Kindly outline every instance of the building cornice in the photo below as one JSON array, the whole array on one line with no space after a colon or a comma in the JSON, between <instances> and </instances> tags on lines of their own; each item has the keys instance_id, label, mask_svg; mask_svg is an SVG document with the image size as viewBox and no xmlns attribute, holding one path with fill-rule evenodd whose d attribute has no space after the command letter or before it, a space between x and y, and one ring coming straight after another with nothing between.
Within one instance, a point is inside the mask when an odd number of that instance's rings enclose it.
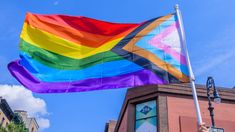
<instances>
[{"instance_id":1,"label":"building cornice","mask_svg":"<svg viewBox=\"0 0 235 132\"><path fill-rule=\"evenodd\" d=\"M0 99L0 108L8 119L10 122L14 116L14 112L13 112L5 99L1 98Z\"/></svg>"}]
</instances>

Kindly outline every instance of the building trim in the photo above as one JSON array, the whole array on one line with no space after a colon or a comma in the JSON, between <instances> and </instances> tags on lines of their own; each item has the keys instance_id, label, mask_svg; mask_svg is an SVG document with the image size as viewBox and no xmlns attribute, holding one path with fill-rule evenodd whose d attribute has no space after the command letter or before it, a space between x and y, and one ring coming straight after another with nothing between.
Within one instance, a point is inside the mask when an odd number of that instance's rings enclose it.
<instances>
[{"instance_id":1,"label":"building trim","mask_svg":"<svg viewBox=\"0 0 235 132\"><path fill-rule=\"evenodd\" d=\"M14 112L13 112L5 99L2 99L0 96L0 108L5 115L8 119L10 122L14 116Z\"/></svg>"},{"instance_id":2,"label":"building trim","mask_svg":"<svg viewBox=\"0 0 235 132\"><path fill-rule=\"evenodd\" d=\"M158 98L158 116L157 114L158 118L158 130L161 132L167 132L169 131L168 126L168 116L167 101L167 97L162 95L159 95Z\"/></svg>"}]
</instances>

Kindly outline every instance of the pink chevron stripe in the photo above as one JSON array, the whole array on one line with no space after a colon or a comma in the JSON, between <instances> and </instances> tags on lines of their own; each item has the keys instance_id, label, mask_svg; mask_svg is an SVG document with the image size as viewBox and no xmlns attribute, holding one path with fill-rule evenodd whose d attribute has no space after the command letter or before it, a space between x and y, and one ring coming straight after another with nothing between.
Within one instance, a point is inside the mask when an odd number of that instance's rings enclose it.
<instances>
[{"instance_id":1,"label":"pink chevron stripe","mask_svg":"<svg viewBox=\"0 0 235 132\"><path fill-rule=\"evenodd\" d=\"M161 42L162 39L166 37L173 32L178 29L179 25L178 22L176 22L172 24L159 34L158 33L155 37L148 41L149 44L153 45L153 46L162 50L166 53L170 55L177 60L182 64L187 65L186 59L185 56L178 52L173 49L172 47Z\"/></svg>"}]
</instances>

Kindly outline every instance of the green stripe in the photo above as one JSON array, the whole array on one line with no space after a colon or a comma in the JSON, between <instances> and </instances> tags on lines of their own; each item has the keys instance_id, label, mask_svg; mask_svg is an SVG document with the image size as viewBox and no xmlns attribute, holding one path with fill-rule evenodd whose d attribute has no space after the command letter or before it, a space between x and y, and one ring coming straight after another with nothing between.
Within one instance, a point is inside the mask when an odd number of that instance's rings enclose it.
<instances>
[{"instance_id":1,"label":"green stripe","mask_svg":"<svg viewBox=\"0 0 235 132\"><path fill-rule=\"evenodd\" d=\"M51 52L37 47L30 44L23 40L21 40L20 45L20 47L21 51L25 52L28 54L34 59L47 66L59 69L68 70L77 70L82 69L102 63L107 62L118 60L122 60L123 58L120 56L110 51L99 53L95 55L86 58L80 59L75 59L67 57Z\"/></svg>"}]
</instances>

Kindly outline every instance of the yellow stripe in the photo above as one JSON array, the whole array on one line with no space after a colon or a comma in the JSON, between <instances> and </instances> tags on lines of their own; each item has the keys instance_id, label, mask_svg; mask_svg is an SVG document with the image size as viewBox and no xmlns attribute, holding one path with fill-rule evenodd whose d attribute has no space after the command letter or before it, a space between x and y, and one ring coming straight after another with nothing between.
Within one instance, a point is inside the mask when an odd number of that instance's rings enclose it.
<instances>
[{"instance_id":1,"label":"yellow stripe","mask_svg":"<svg viewBox=\"0 0 235 132\"><path fill-rule=\"evenodd\" d=\"M80 59L88 57L93 55L99 53L103 52L108 51L114 47L123 37L110 41L101 46L97 48L93 48L85 46L80 45L78 44L59 37L55 35L49 33L33 27L26 23L24 23L23 29L21 34L21 38L25 41L37 47L45 49L52 52L57 53L64 56L76 59Z\"/></svg>"}]
</instances>

